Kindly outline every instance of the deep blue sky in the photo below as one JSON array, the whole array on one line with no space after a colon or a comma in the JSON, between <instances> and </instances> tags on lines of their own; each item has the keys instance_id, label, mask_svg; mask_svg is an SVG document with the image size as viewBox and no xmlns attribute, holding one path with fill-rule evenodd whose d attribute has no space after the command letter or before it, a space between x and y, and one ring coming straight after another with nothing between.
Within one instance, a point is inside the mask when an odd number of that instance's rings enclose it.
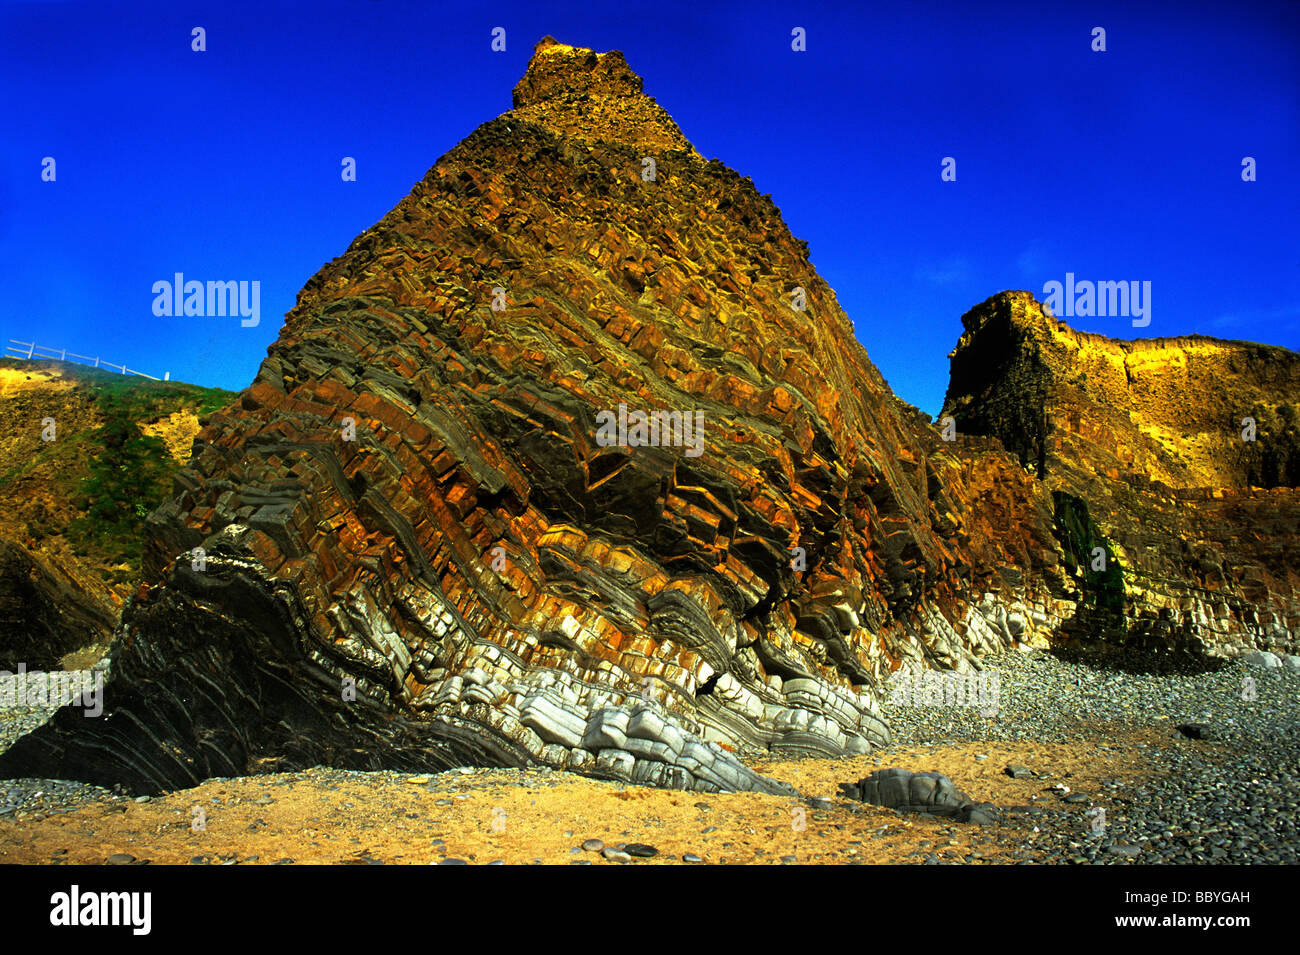
<instances>
[{"instance_id":1,"label":"deep blue sky","mask_svg":"<svg viewBox=\"0 0 1300 955\"><path fill-rule=\"evenodd\" d=\"M543 35L598 50L619 49L704 157L718 157L771 196L854 322L859 339L900 396L932 414L940 409L962 312L998 291L1078 278L1152 282L1152 322L1136 330L1127 318L1073 318L1070 324L1121 338L1200 333L1300 347L1300 4L1291 0L1221 3L858 3L402 3L379 0L305 4L4 3L0 4L0 335L107 358L150 373L238 390L248 384L305 280L396 204L439 157L481 123L505 111L535 43ZM260 280L262 324L244 329L237 318L155 318L151 286L178 271L196 279ZM343 156L357 157L358 182L340 181ZM957 158L957 182L940 182L940 160ZM193 26L207 28L207 53L190 51ZM490 52L491 29L507 29L507 52ZM789 49L794 26L807 29L807 53ZM1258 161L1258 182L1240 179L1245 155ZM1107 30L1107 52L1090 50L1095 25ZM57 161L57 182L40 181L45 156Z\"/></svg>"}]
</instances>

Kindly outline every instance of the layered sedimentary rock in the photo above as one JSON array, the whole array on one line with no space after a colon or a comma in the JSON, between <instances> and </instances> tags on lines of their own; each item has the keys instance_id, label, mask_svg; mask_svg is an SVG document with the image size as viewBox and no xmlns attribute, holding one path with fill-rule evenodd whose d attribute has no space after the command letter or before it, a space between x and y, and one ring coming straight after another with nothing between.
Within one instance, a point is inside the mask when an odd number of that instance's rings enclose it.
<instances>
[{"instance_id":1,"label":"layered sedimentary rock","mask_svg":"<svg viewBox=\"0 0 1300 955\"><path fill-rule=\"evenodd\" d=\"M1054 522L1069 578L1053 643L1100 652L1128 645L1222 654L1249 647L1294 652L1300 632L1300 420L1300 355L1283 348L1196 336L1125 341L1077 331L1048 314L1029 292L1004 292L963 315L964 333L951 356L951 381L944 412L952 416L959 432L995 436L1052 496Z\"/></svg>"},{"instance_id":2,"label":"layered sedimentary rock","mask_svg":"<svg viewBox=\"0 0 1300 955\"><path fill-rule=\"evenodd\" d=\"M890 674L905 662L969 671L985 653L1021 642L1049 642L1085 608L1114 603L1077 570L1107 513L1024 468L1013 428L975 428L988 386L960 406L961 431L952 442L891 393L771 200L718 161L701 158L617 53L598 54L547 41L538 46L509 112L482 126L439 160L404 200L308 282L251 386L205 426L170 501L149 518L144 583L122 620L101 720L68 711L0 757L0 773L116 781L142 792L192 785L203 777L314 765L430 771L461 764L546 765L598 776L696 790L785 788L751 772L737 757L750 749L823 756L862 752L889 739L876 702Z\"/></svg>"},{"instance_id":3,"label":"layered sedimentary rock","mask_svg":"<svg viewBox=\"0 0 1300 955\"><path fill-rule=\"evenodd\" d=\"M30 671L58 669L64 655L93 643L107 642L117 622L118 612L99 594L88 592L78 580L15 541L0 538L0 671L16 672L20 666Z\"/></svg>"},{"instance_id":4,"label":"layered sedimentary rock","mask_svg":"<svg viewBox=\"0 0 1300 955\"><path fill-rule=\"evenodd\" d=\"M11 752L0 768L121 781L141 790L188 785L205 776L316 763L432 769L461 763L536 764L683 788L768 788L732 754L750 748L824 755L861 752L888 739L875 702L880 684L904 658L963 668L1012 639L1005 608L980 588L1006 589L997 571L1053 544L1044 525L1003 547L950 500L927 456L933 430L895 399L853 336L849 321L768 198L727 167L699 156L617 53L599 54L543 41L504 116L483 125L439 161L397 207L308 282L252 385L202 432L173 500L150 519L146 581L124 621L103 721L65 720ZM1018 468L1002 460L943 464L977 487Z\"/></svg>"}]
</instances>

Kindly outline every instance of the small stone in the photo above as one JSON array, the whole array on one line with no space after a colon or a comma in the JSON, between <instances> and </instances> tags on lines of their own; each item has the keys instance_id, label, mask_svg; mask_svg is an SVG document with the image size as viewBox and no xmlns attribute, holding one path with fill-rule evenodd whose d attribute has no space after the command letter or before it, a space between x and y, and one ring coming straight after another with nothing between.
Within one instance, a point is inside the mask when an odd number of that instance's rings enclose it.
<instances>
[{"instance_id":1,"label":"small stone","mask_svg":"<svg viewBox=\"0 0 1300 955\"><path fill-rule=\"evenodd\" d=\"M1276 654L1266 651L1260 651L1256 650L1244 654L1239 658L1243 663L1268 669L1278 668L1282 666L1282 661Z\"/></svg>"},{"instance_id":2,"label":"small stone","mask_svg":"<svg viewBox=\"0 0 1300 955\"><path fill-rule=\"evenodd\" d=\"M407 779L406 782L413 785L424 785L430 783L430 777L426 776L415 776Z\"/></svg>"},{"instance_id":3,"label":"small stone","mask_svg":"<svg viewBox=\"0 0 1300 955\"><path fill-rule=\"evenodd\" d=\"M702 830L702 834L708 834L717 831L718 827L714 826L708 826Z\"/></svg>"},{"instance_id":4,"label":"small stone","mask_svg":"<svg viewBox=\"0 0 1300 955\"><path fill-rule=\"evenodd\" d=\"M1004 773L1012 778L1017 779L1030 778L1033 774L1027 767L1016 765L1009 765L1004 769Z\"/></svg>"},{"instance_id":5,"label":"small stone","mask_svg":"<svg viewBox=\"0 0 1300 955\"><path fill-rule=\"evenodd\" d=\"M658 855L659 850L651 845L639 843L629 843L622 849L631 856L642 858L649 858Z\"/></svg>"},{"instance_id":6,"label":"small stone","mask_svg":"<svg viewBox=\"0 0 1300 955\"><path fill-rule=\"evenodd\" d=\"M1110 853L1124 858L1133 858L1139 855L1141 850L1140 846L1124 845L1112 845L1107 848Z\"/></svg>"},{"instance_id":7,"label":"small stone","mask_svg":"<svg viewBox=\"0 0 1300 955\"><path fill-rule=\"evenodd\" d=\"M112 865L128 865L133 863L137 860L133 855L122 853L116 853L108 857L107 864Z\"/></svg>"},{"instance_id":8,"label":"small stone","mask_svg":"<svg viewBox=\"0 0 1300 955\"><path fill-rule=\"evenodd\" d=\"M1082 793L1074 792L1065 796L1063 800L1065 803L1076 804L1086 803L1089 802L1089 797Z\"/></svg>"},{"instance_id":9,"label":"small stone","mask_svg":"<svg viewBox=\"0 0 1300 955\"><path fill-rule=\"evenodd\" d=\"M443 865L468 865L468 862L462 859L450 857L448 857L441 860L438 864Z\"/></svg>"},{"instance_id":10,"label":"small stone","mask_svg":"<svg viewBox=\"0 0 1300 955\"><path fill-rule=\"evenodd\" d=\"M681 856L684 863L703 863L703 858L692 853L685 853Z\"/></svg>"},{"instance_id":11,"label":"small stone","mask_svg":"<svg viewBox=\"0 0 1300 955\"><path fill-rule=\"evenodd\" d=\"M592 852L601 852L606 847L602 840L593 838L584 841L581 845L581 849Z\"/></svg>"},{"instance_id":12,"label":"small stone","mask_svg":"<svg viewBox=\"0 0 1300 955\"><path fill-rule=\"evenodd\" d=\"M626 852L613 848L607 848L603 850L603 855L606 860L625 864L632 862L632 856Z\"/></svg>"},{"instance_id":13,"label":"small stone","mask_svg":"<svg viewBox=\"0 0 1300 955\"><path fill-rule=\"evenodd\" d=\"M1182 724L1177 727L1178 731L1186 738L1197 740L1207 740L1214 739L1216 735L1214 727L1209 724L1197 722L1193 723Z\"/></svg>"},{"instance_id":14,"label":"small stone","mask_svg":"<svg viewBox=\"0 0 1300 955\"><path fill-rule=\"evenodd\" d=\"M783 864L793 864L798 862L797 856L793 855L788 855L780 857L780 862Z\"/></svg>"}]
</instances>

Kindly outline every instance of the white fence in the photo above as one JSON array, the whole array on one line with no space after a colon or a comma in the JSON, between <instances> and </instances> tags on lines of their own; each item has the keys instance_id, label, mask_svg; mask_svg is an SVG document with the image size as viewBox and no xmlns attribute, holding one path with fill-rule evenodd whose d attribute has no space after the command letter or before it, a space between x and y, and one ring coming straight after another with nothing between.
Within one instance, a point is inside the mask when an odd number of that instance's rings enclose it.
<instances>
[{"instance_id":1,"label":"white fence","mask_svg":"<svg viewBox=\"0 0 1300 955\"><path fill-rule=\"evenodd\" d=\"M10 339L10 343L5 352L12 352L12 357L24 359L45 359L65 361L70 359L97 367L115 369L123 374L131 374L155 380L170 380L168 371L162 379L130 369L125 366L105 361L98 357L85 356L70 352L65 349L55 349ZM36 354L40 352L49 354Z\"/></svg>"}]
</instances>

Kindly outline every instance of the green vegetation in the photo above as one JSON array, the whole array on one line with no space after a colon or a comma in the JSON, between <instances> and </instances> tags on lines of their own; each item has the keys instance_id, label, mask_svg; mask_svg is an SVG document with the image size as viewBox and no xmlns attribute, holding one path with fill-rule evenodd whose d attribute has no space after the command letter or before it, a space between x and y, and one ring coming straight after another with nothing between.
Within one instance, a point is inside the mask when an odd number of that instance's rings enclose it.
<instances>
[{"instance_id":1,"label":"green vegetation","mask_svg":"<svg viewBox=\"0 0 1300 955\"><path fill-rule=\"evenodd\" d=\"M76 376L92 386L101 410L107 415L112 411L139 420L153 418L188 408L200 417L224 407L234 396L231 392L174 381L154 381L137 376L116 374L97 369L77 369Z\"/></svg>"},{"instance_id":2,"label":"green vegetation","mask_svg":"<svg viewBox=\"0 0 1300 955\"><path fill-rule=\"evenodd\" d=\"M89 461L88 474L79 481L75 504L83 513L70 524L68 534L78 554L96 549L108 557L115 557L137 571L141 554L144 520L167 496L170 475L176 466L161 438L144 436L132 419L114 407L105 423L95 432L95 442L102 450Z\"/></svg>"},{"instance_id":3,"label":"green vegetation","mask_svg":"<svg viewBox=\"0 0 1300 955\"><path fill-rule=\"evenodd\" d=\"M1090 517L1086 501L1062 491L1053 491L1055 533L1062 546L1066 568L1080 582L1083 592L1082 607L1107 615L1122 616L1125 604L1124 570L1115 554L1113 545L1101 532ZM1094 551L1101 547L1105 560L1098 562L1094 557ZM1100 569L1094 569L1094 563L1101 563Z\"/></svg>"},{"instance_id":4,"label":"green vegetation","mask_svg":"<svg viewBox=\"0 0 1300 955\"><path fill-rule=\"evenodd\" d=\"M130 578L138 575L146 517L166 500L170 490L170 476L178 467L160 438L144 435L136 422L166 415L187 407L200 417L222 407L230 397L228 392L177 383L159 383L126 376L110 376L108 380L97 384L95 398L105 421L89 438L100 451L89 463L88 474L79 481L75 502L83 514L69 525L69 537L78 551L91 552L128 564Z\"/></svg>"},{"instance_id":5,"label":"green vegetation","mask_svg":"<svg viewBox=\"0 0 1300 955\"><path fill-rule=\"evenodd\" d=\"M201 418L221 408L234 397L230 392L178 382L160 382L88 368L76 368L72 374L93 398L103 422L99 426L62 436L0 477L0 490L42 462L59 461L58 473L66 478L66 486L50 488L58 496L65 496L81 514L67 526L66 536L74 551L106 567L126 566L113 574L119 583L132 580L139 574L145 519L170 495L171 477L179 468L162 439L144 434L138 425L186 409Z\"/></svg>"},{"instance_id":6,"label":"green vegetation","mask_svg":"<svg viewBox=\"0 0 1300 955\"><path fill-rule=\"evenodd\" d=\"M190 410L200 419L224 406L236 396L232 392L180 382L163 382L86 367L64 366L73 370L68 373L91 393L102 415L135 421L149 421L183 410ZM0 492L4 492L12 483L46 462L58 462L65 473L77 470L77 462L99 453L101 440L105 437L102 427L70 433L60 431L58 440L46 444L33 456L10 467L0 474ZM22 367L16 361L3 361L3 367Z\"/></svg>"},{"instance_id":7,"label":"green vegetation","mask_svg":"<svg viewBox=\"0 0 1300 955\"><path fill-rule=\"evenodd\" d=\"M67 435L67 440L51 442L43 446L38 452L27 459L7 469L0 477L0 492L7 490L9 485L30 472L40 465L49 461L64 462L75 462L81 460L86 453L85 440L94 432L87 430ZM67 467L73 468L76 464L68 464Z\"/></svg>"}]
</instances>

